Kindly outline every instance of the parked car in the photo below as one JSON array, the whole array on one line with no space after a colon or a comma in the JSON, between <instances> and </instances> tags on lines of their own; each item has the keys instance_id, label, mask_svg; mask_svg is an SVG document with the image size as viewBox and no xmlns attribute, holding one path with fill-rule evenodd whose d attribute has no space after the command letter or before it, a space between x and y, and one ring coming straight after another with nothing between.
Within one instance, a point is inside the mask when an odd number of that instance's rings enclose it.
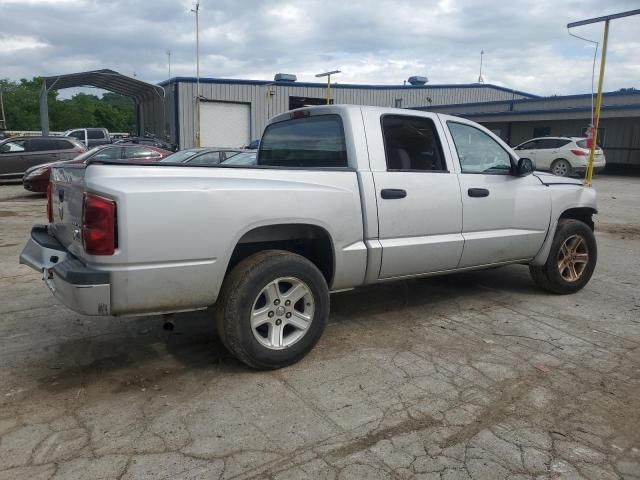
<instances>
[{"instance_id":1,"label":"parked car","mask_svg":"<svg viewBox=\"0 0 640 480\"><path fill-rule=\"evenodd\" d=\"M122 145L104 145L96 147L73 159L64 163L74 163L83 164L90 160L114 160L125 159L139 161L158 161L171 154L171 152L154 147L141 146L137 145ZM33 192L45 193L49 184L51 171L52 166L60 164L62 162L53 162L41 165L38 165L27 170L24 175L23 180L23 185L25 189Z\"/></svg>"},{"instance_id":2,"label":"parked car","mask_svg":"<svg viewBox=\"0 0 640 480\"><path fill-rule=\"evenodd\" d=\"M583 174L588 166L589 152L586 138L578 137L542 137L532 139L522 143L514 148L520 158L527 158L533 161L537 169L551 172L558 176L570 176L576 174ZM595 151L594 168L596 172L602 171L607 163L602 149L598 146Z\"/></svg>"},{"instance_id":3,"label":"parked car","mask_svg":"<svg viewBox=\"0 0 640 480\"><path fill-rule=\"evenodd\" d=\"M91 148L100 145L108 144L112 142L111 138L107 129L103 128L81 128L79 129L71 129L64 132L62 136L75 138L89 148Z\"/></svg>"},{"instance_id":4,"label":"parked car","mask_svg":"<svg viewBox=\"0 0 640 480\"><path fill-rule=\"evenodd\" d=\"M264 131L256 166L243 168L170 164L130 165L110 161L54 167L47 206L49 225L35 225L19 260L38 271L55 296L74 311L90 315L120 315L212 309L222 341L235 356L253 368L281 368L301 359L318 341L329 319L329 292L400 279L517 264L527 264L535 282L545 290L564 295L583 289L595 270L597 251L592 215L596 212L596 192L579 181L536 172L530 159L518 159L512 149L487 129L467 119L429 112L347 105L302 108L272 118Z\"/></svg>"},{"instance_id":5,"label":"parked car","mask_svg":"<svg viewBox=\"0 0 640 480\"><path fill-rule=\"evenodd\" d=\"M0 178L21 178L30 167L41 164L59 161L69 160L86 151L86 147L74 139L70 138L34 136L14 137L0 141Z\"/></svg>"},{"instance_id":6,"label":"parked car","mask_svg":"<svg viewBox=\"0 0 640 480\"><path fill-rule=\"evenodd\" d=\"M204 147L196 147L198 148L193 148L181 150L170 155L161 160L164 163L183 163L207 165L213 165L218 164L235 155L241 152L241 150L212 148Z\"/></svg>"},{"instance_id":7,"label":"parked car","mask_svg":"<svg viewBox=\"0 0 640 480\"><path fill-rule=\"evenodd\" d=\"M119 140L113 142L116 143L131 143L136 144L147 145L168 150L175 152L177 150L176 146L155 137L151 136L146 136L142 137L129 137Z\"/></svg>"}]
</instances>

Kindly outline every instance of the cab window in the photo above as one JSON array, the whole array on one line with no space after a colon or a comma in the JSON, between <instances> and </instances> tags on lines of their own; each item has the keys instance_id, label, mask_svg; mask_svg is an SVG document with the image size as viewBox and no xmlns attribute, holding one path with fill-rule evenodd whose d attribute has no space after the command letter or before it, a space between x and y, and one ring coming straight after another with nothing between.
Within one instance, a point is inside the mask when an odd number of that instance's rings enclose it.
<instances>
[{"instance_id":1,"label":"cab window","mask_svg":"<svg viewBox=\"0 0 640 480\"><path fill-rule=\"evenodd\" d=\"M481 130L469 125L450 121L447 122L460 162L462 173L503 174L510 174L512 167L511 158L508 152L490 136Z\"/></svg>"}]
</instances>

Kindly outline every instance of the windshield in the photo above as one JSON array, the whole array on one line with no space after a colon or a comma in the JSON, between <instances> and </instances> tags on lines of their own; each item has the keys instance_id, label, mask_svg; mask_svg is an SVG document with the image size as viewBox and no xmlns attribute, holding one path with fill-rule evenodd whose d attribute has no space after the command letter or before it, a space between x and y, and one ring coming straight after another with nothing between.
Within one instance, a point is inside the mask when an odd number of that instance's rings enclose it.
<instances>
[{"instance_id":1,"label":"windshield","mask_svg":"<svg viewBox=\"0 0 640 480\"><path fill-rule=\"evenodd\" d=\"M256 160L257 152L242 152L244 153L239 153L233 156L222 162L223 165L256 165Z\"/></svg>"},{"instance_id":2,"label":"windshield","mask_svg":"<svg viewBox=\"0 0 640 480\"><path fill-rule=\"evenodd\" d=\"M78 156L74 158L74 160L83 161L87 160L93 156L94 154L103 149L105 148L101 146L99 146L93 148Z\"/></svg>"},{"instance_id":3,"label":"windshield","mask_svg":"<svg viewBox=\"0 0 640 480\"><path fill-rule=\"evenodd\" d=\"M203 151L199 149L190 149L188 150L182 150L172 154L159 161L161 162L168 163L181 163L185 162L192 157L197 154Z\"/></svg>"}]
</instances>

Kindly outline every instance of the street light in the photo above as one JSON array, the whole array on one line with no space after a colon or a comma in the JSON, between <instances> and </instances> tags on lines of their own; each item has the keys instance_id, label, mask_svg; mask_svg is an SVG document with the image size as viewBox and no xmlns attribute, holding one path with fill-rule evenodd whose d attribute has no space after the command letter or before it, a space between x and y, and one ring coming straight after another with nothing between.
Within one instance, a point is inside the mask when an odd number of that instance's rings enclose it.
<instances>
[{"instance_id":1,"label":"street light","mask_svg":"<svg viewBox=\"0 0 640 480\"><path fill-rule=\"evenodd\" d=\"M333 70L335 71L330 71L314 75L316 76L314 77L327 77L327 104L330 104L330 85L331 75L341 73L341 71L339 70Z\"/></svg>"},{"instance_id":2,"label":"street light","mask_svg":"<svg viewBox=\"0 0 640 480\"><path fill-rule=\"evenodd\" d=\"M190 11L195 13L196 42L196 82L197 86L196 99L196 116L195 141L196 147L200 147L200 96L201 98L200 86L199 49L199 7L200 3L197 1L194 9Z\"/></svg>"},{"instance_id":3,"label":"street light","mask_svg":"<svg viewBox=\"0 0 640 480\"><path fill-rule=\"evenodd\" d=\"M640 9L588 19L567 24L568 29L575 27L596 23L605 22L598 86L598 90L596 102L596 106L594 116L594 124L593 137L591 141L588 167L585 176L584 184L588 186L592 186L593 167L600 117L602 98L603 83L604 79L606 56L608 41L609 25L611 20L640 14Z\"/></svg>"}]
</instances>

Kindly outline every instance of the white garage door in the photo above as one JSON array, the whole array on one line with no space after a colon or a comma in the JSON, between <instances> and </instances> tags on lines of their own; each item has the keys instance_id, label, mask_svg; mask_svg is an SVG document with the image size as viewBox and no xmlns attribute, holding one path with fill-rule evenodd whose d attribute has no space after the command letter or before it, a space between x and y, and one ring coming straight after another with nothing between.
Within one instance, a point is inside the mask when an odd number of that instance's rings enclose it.
<instances>
[{"instance_id":1,"label":"white garage door","mask_svg":"<svg viewBox=\"0 0 640 480\"><path fill-rule=\"evenodd\" d=\"M235 148L248 145L250 141L250 104L214 102L201 102L200 107L201 128L200 130L201 140L200 142L202 147L226 147Z\"/></svg>"}]
</instances>

